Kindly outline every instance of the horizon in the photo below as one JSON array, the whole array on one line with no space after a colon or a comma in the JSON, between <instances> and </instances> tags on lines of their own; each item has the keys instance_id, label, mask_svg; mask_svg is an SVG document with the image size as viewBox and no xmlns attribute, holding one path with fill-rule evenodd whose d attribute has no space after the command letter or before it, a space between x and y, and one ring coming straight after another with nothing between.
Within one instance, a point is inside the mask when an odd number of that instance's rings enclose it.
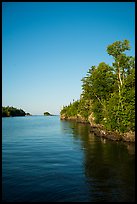
<instances>
[{"instance_id":1,"label":"horizon","mask_svg":"<svg viewBox=\"0 0 137 204\"><path fill-rule=\"evenodd\" d=\"M12 106L21 109L33 115L43 115L45 111L58 116L63 106L69 105L74 100L79 100L82 92L81 83L81 79L86 76L88 70L93 65L97 66L102 62L111 65L114 60L107 54L106 50L108 45L116 41L122 41L126 39L130 41L131 50L127 52L128 55L135 56L135 2L61 2L2 2L2 106Z\"/></svg>"}]
</instances>

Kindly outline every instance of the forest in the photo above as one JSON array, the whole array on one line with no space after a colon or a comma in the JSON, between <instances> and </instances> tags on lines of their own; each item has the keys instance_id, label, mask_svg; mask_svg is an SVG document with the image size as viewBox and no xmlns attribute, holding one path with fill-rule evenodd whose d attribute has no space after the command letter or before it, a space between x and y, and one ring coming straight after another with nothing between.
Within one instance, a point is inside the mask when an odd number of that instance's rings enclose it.
<instances>
[{"instance_id":1,"label":"forest","mask_svg":"<svg viewBox=\"0 0 137 204\"><path fill-rule=\"evenodd\" d=\"M103 62L99 63L97 66L93 65L88 71L86 75L82 80L82 92L78 101L74 101L67 106L63 106L62 110L60 112L60 117L65 119L81 117L88 122L89 120L89 116L92 116L92 120L93 120L95 124L101 124L106 130L115 131L122 133L131 131L135 131L135 56L128 56L126 52L131 49L129 40L125 40L121 41L117 41L107 46L106 52L113 58L113 62L111 66Z\"/></svg>"},{"instance_id":2,"label":"forest","mask_svg":"<svg viewBox=\"0 0 137 204\"><path fill-rule=\"evenodd\" d=\"M2 117L8 117L21 116L25 116L26 114L22 109L18 109L14 107L10 107L8 106L6 107L2 107Z\"/></svg>"}]
</instances>

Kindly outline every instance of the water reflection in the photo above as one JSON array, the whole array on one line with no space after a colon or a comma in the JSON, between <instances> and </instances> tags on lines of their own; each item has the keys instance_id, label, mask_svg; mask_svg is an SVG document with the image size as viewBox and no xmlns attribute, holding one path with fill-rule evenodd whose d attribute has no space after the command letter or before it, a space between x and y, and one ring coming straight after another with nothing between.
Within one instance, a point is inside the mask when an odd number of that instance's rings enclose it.
<instances>
[{"instance_id":1,"label":"water reflection","mask_svg":"<svg viewBox=\"0 0 137 204\"><path fill-rule=\"evenodd\" d=\"M73 122L63 121L61 125L63 131L67 131L68 134L71 134L74 140L80 140L81 148L84 153L84 169L87 182L89 184L90 200L92 202L130 202L135 200L135 156L134 158L135 150L135 145L127 143L112 141L108 141L108 140L97 137L92 133L90 133L90 126L88 125Z\"/></svg>"},{"instance_id":2,"label":"water reflection","mask_svg":"<svg viewBox=\"0 0 137 204\"><path fill-rule=\"evenodd\" d=\"M135 153L135 144L129 143L125 143L126 146L129 154L134 155Z\"/></svg>"}]
</instances>

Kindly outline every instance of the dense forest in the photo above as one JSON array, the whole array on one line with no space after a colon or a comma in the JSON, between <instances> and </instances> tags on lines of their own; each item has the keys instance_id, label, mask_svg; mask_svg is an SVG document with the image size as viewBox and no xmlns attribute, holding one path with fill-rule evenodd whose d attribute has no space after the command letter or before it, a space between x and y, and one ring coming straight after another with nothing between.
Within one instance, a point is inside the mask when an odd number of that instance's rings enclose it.
<instances>
[{"instance_id":1,"label":"dense forest","mask_svg":"<svg viewBox=\"0 0 137 204\"><path fill-rule=\"evenodd\" d=\"M25 116L26 114L22 109L18 109L14 107L10 107L8 106L6 107L2 107L2 117L8 117L13 116L11 117L16 116Z\"/></svg>"},{"instance_id":2,"label":"dense forest","mask_svg":"<svg viewBox=\"0 0 137 204\"><path fill-rule=\"evenodd\" d=\"M105 63L106 62L102 62L97 66L92 66L88 71L86 76L82 80L82 92L78 101L74 101L67 106L64 106L60 113L61 118L67 119L72 118L76 118L80 116L86 121L90 120L89 119L89 115L91 120L93 120L95 124L100 124L104 126L107 130L114 131L122 132L135 131L135 58L126 54L129 49L130 51L130 44L128 40L122 41L117 41L107 47L107 53L112 56L114 61L111 66Z\"/></svg>"}]
</instances>

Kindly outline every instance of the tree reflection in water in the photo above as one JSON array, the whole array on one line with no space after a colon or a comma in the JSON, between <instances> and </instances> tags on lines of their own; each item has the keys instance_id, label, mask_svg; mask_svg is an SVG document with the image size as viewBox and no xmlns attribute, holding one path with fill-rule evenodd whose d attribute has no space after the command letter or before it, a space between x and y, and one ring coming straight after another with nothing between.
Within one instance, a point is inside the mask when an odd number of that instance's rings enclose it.
<instances>
[{"instance_id":1,"label":"tree reflection in water","mask_svg":"<svg viewBox=\"0 0 137 204\"><path fill-rule=\"evenodd\" d=\"M83 160L84 166L86 179L89 186L91 202L106 202L125 202L130 201L128 202L134 201L135 197L135 154L135 144L131 144L127 143L112 141L97 137L92 133L90 133L90 126L83 124L74 122L66 121L62 121L62 130L65 131L65 125L68 131L69 126L69 133L71 133L74 140L80 140L81 148L84 153L84 162Z\"/></svg>"}]
</instances>

